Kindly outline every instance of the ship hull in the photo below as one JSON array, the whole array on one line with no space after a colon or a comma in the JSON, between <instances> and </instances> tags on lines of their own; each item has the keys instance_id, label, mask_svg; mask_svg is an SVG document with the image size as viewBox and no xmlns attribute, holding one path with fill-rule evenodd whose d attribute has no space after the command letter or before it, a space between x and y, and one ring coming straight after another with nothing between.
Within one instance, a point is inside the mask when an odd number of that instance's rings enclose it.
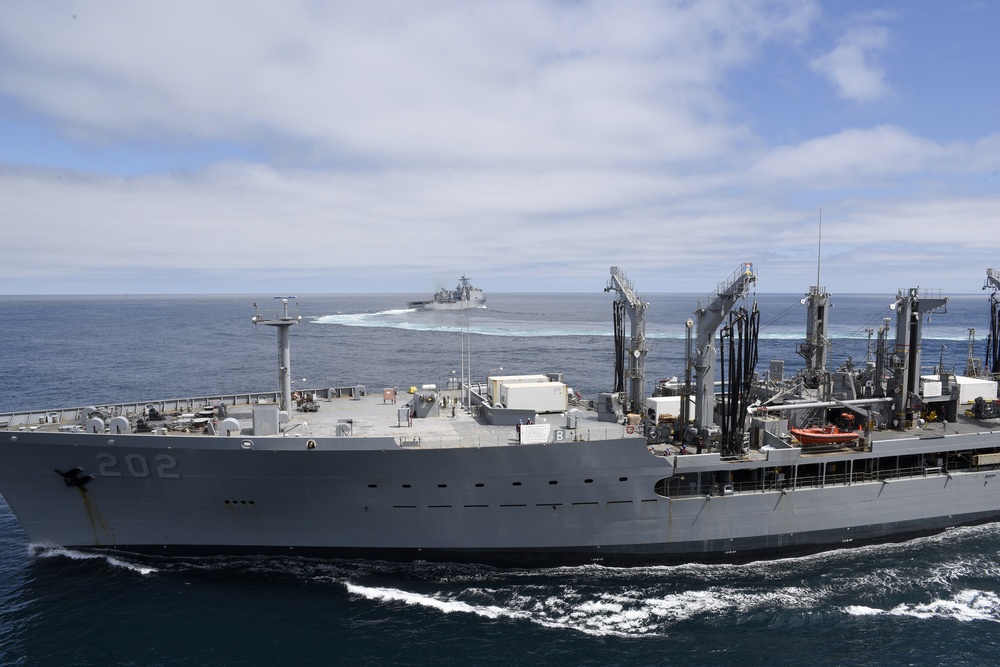
<instances>
[{"instance_id":1,"label":"ship hull","mask_svg":"<svg viewBox=\"0 0 1000 667\"><path fill-rule=\"evenodd\" d=\"M407 307L429 310L465 310L486 307L486 301L485 297L479 297L466 300L440 301L435 300L429 301L409 302Z\"/></svg>"},{"instance_id":2,"label":"ship hull","mask_svg":"<svg viewBox=\"0 0 1000 667\"><path fill-rule=\"evenodd\" d=\"M485 299L475 300L451 302L428 302L421 307L426 310L465 310L479 308L485 308Z\"/></svg>"},{"instance_id":3,"label":"ship hull","mask_svg":"<svg viewBox=\"0 0 1000 667\"><path fill-rule=\"evenodd\" d=\"M657 483L673 473L675 460L651 455L642 440L636 438L510 447L401 449L390 439L323 439L310 451L296 438L255 438L250 450L241 438L126 435L110 439L105 435L20 433L0 438L0 487L32 543L162 554L219 553L287 554L408 560L477 562L505 566L531 566L598 562L615 565L693 561L738 561L904 537L999 518L1000 484L995 472L960 472L892 480L711 496L664 497L656 493ZM94 475L80 485L68 485L62 473L77 469L76 479Z\"/></svg>"}]
</instances>

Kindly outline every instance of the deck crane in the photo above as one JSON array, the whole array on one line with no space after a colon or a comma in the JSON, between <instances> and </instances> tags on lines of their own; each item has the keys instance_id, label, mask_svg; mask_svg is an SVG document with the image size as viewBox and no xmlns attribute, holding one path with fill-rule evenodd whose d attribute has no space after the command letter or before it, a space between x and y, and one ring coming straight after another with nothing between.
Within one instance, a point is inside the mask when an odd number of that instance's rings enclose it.
<instances>
[{"instance_id":1,"label":"deck crane","mask_svg":"<svg viewBox=\"0 0 1000 667\"><path fill-rule=\"evenodd\" d=\"M636 293L633 284L619 267L610 267L611 276L604 292L617 292L618 296L614 304L615 322L615 343L616 347L615 370L616 375L615 392L625 396L625 378L628 378L628 389L624 405L626 413L642 413L645 399L645 359L649 349L645 334L646 312L649 304L641 300ZM624 317L627 313L630 323L630 337L626 348L624 339Z\"/></svg>"},{"instance_id":2,"label":"deck crane","mask_svg":"<svg viewBox=\"0 0 1000 667\"><path fill-rule=\"evenodd\" d=\"M698 436L709 442L711 433L714 429L714 409L715 405L714 384L717 351L714 344L715 333L738 301L745 296L756 281L752 263L743 263L727 280L718 284L716 290L706 298L700 301L695 312L697 322L691 324L696 326L694 359L689 361L695 372L695 412L694 427Z\"/></svg>"}]
</instances>

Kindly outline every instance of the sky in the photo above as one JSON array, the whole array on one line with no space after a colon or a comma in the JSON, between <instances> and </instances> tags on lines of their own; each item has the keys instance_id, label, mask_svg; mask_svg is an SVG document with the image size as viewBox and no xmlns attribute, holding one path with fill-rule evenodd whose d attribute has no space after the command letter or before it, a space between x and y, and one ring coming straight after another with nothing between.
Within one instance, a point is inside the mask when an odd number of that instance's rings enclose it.
<instances>
[{"instance_id":1,"label":"sky","mask_svg":"<svg viewBox=\"0 0 1000 667\"><path fill-rule=\"evenodd\" d=\"M886 293L913 286L958 294L980 292L988 267L1000 268L1000 39L1000 3L987 0L889 2L836 0L544 1L407 0L335 1L55 1L0 3L0 294L427 293L456 284L461 274L489 292L600 292L612 266L622 267L640 293L710 292L743 262L753 262L761 292L806 292L816 281L833 293Z\"/></svg>"}]
</instances>

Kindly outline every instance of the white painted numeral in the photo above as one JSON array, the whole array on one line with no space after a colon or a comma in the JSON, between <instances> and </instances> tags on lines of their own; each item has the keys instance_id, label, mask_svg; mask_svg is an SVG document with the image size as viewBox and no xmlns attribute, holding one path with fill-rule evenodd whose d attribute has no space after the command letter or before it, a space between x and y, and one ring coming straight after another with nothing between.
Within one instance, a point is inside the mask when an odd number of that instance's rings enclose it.
<instances>
[{"instance_id":1,"label":"white painted numeral","mask_svg":"<svg viewBox=\"0 0 1000 667\"><path fill-rule=\"evenodd\" d=\"M157 474L160 478L167 479L180 479L180 475L172 471L176 469L177 463L175 459L170 455L157 455L154 460L159 464L157 467Z\"/></svg>"},{"instance_id":2,"label":"white painted numeral","mask_svg":"<svg viewBox=\"0 0 1000 667\"><path fill-rule=\"evenodd\" d=\"M99 469L101 475L107 477L122 477L121 473L112 469L117 465L117 459L114 455L107 453L100 453L96 455L99 462L100 460Z\"/></svg>"},{"instance_id":3,"label":"white painted numeral","mask_svg":"<svg viewBox=\"0 0 1000 667\"><path fill-rule=\"evenodd\" d=\"M132 453L125 456L126 467L131 475L138 478L144 478L149 476L149 469L147 461L142 455Z\"/></svg>"},{"instance_id":4,"label":"white painted numeral","mask_svg":"<svg viewBox=\"0 0 1000 667\"><path fill-rule=\"evenodd\" d=\"M149 477L151 473L151 468L145 456L137 453L130 453L125 456L124 467L130 476L141 479ZM153 460L155 465L155 476L164 479L179 479L182 477L175 471L178 465L176 459L171 455L156 455ZM102 477L120 478L124 473L117 467L119 463L118 459L115 455L108 453L98 453L96 457L98 461L98 469Z\"/></svg>"}]
</instances>

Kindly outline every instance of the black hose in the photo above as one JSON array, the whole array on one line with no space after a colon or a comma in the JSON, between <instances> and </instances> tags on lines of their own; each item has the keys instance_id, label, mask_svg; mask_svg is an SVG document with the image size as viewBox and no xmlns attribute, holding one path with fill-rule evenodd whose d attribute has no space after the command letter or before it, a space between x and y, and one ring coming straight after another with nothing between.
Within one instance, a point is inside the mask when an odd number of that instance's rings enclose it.
<instances>
[{"instance_id":1,"label":"black hose","mask_svg":"<svg viewBox=\"0 0 1000 667\"><path fill-rule=\"evenodd\" d=\"M996 293L992 293L990 299L990 332L987 337L986 344L985 367L992 373L1000 372L1000 301L998 301Z\"/></svg>"},{"instance_id":2,"label":"black hose","mask_svg":"<svg viewBox=\"0 0 1000 667\"><path fill-rule=\"evenodd\" d=\"M625 368L626 358L624 318L625 320L624 304L616 300L613 304L614 323L615 355L614 367L615 373L614 390L617 394L625 391Z\"/></svg>"},{"instance_id":3,"label":"black hose","mask_svg":"<svg viewBox=\"0 0 1000 667\"><path fill-rule=\"evenodd\" d=\"M743 435L745 431L745 418L750 401L753 376L758 359L758 350L760 319L760 313L755 302L750 312L742 307L737 311L730 313L729 323L720 334L720 379L723 383L722 456L739 456L742 452ZM726 350L728 346L728 365L726 361ZM728 384L725 379L728 370Z\"/></svg>"}]
</instances>

